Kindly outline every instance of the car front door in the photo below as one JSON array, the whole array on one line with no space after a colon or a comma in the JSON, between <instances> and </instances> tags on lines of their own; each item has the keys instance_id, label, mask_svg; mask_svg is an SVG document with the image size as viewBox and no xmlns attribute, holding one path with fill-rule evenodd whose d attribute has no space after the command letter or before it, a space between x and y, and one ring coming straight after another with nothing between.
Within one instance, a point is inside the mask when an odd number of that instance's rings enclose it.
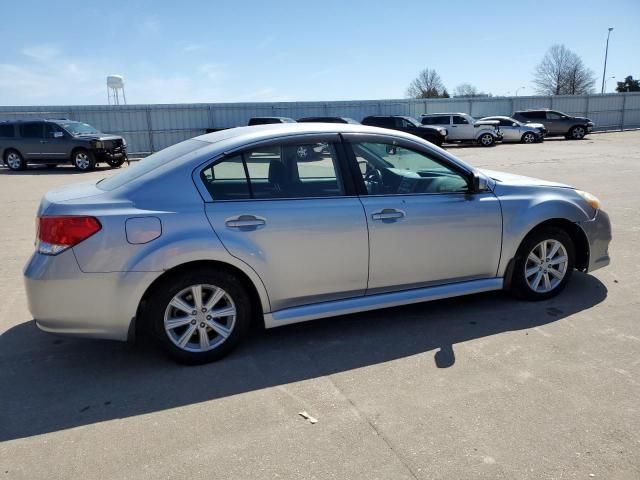
<instances>
[{"instance_id":1,"label":"car front door","mask_svg":"<svg viewBox=\"0 0 640 480\"><path fill-rule=\"evenodd\" d=\"M452 121L451 128L448 130L456 136L452 139L459 140L475 140L475 129L474 125L469 122L465 117L458 115L452 115Z\"/></svg>"},{"instance_id":2,"label":"car front door","mask_svg":"<svg viewBox=\"0 0 640 480\"><path fill-rule=\"evenodd\" d=\"M512 120L508 119L501 118L498 119L499 123L499 128L503 135L503 141L507 141L511 142L520 141L521 137L521 133L519 125Z\"/></svg>"},{"instance_id":3,"label":"car front door","mask_svg":"<svg viewBox=\"0 0 640 480\"><path fill-rule=\"evenodd\" d=\"M546 118L544 123L550 133L556 135L565 134L569 131L569 127L567 124L567 116L558 112L552 111L546 111Z\"/></svg>"},{"instance_id":4,"label":"car front door","mask_svg":"<svg viewBox=\"0 0 640 480\"><path fill-rule=\"evenodd\" d=\"M62 161L70 158L70 146L69 135L59 126L54 123L46 122L44 125L44 137L42 145L41 156L43 159L50 160Z\"/></svg>"},{"instance_id":5,"label":"car front door","mask_svg":"<svg viewBox=\"0 0 640 480\"><path fill-rule=\"evenodd\" d=\"M200 176L212 199L206 203L206 213L216 233L230 254L248 264L261 278L268 292L272 311L319 302L364 295L367 283L368 265L368 234L363 209L343 160L343 149L338 134L305 136L254 147L229 154L204 169Z\"/></svg>"},{"instance_id":6,"label":"car front door","mask_svg":"<svg viewBox=\"0 0 640 480\"><path fill-rule=\"evenodd\" d=\"M41 159L43 137L43 132L44 122L26 122L19 124L19 137L16 143L25 159L33 161Z\"/></svg>"},{"instance_id":7,"label":"car front door","mask_svg":"<svg viewBox=\"0 0 640 480\"><path fill-rule=\"evenodd\" d=\"M352 162L357 162L362 175L361 198L368 222L370 254L368 294L372 294L469 280L495 277L500 257L502 220L498 199L491 191L471 193L468 186L468 172L427 147L398 139L383 138L372 135L347 134L343 135L350 149Z\"/></svg>"}]
</instances>

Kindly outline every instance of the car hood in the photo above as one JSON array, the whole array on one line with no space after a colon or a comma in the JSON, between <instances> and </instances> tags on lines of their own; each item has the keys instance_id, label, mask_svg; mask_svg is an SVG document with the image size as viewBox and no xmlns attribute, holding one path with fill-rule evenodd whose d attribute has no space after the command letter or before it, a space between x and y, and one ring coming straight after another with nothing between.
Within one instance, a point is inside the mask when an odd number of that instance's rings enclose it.
<instances>
[{"instance_id":1,"label":"car hood","mask_svg":"<svg viewBox=\"0 0 640 480\"><path fill-rule=\"evenodd\" d=\"M536 186L549 187L570 188L574 187L561 183L548 181L540 179L497 171L482 169L480 169L481 173L493 179L499 184L509 186L520 186L527 187Z\"/></svg>"}]
</instances>

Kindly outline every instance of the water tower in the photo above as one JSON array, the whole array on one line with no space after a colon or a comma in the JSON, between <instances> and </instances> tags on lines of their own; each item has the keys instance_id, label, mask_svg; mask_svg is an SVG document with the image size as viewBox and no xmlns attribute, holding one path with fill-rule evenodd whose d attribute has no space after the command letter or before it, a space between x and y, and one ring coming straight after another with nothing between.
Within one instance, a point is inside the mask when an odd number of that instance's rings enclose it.
<instances>
[{"instance_id":1,"label":"water tower","mask_svg":"<svg viewBox=\"0 0 640 480\"><path fill-rule=\"evenodd\" d=\"M126 99L124 87L124 80L122 76L118 75L107 75L107 82L108 104L119 105L121 104L121 97L122 99L122 104L127 104Z\"/></svg>"}]
</instances>

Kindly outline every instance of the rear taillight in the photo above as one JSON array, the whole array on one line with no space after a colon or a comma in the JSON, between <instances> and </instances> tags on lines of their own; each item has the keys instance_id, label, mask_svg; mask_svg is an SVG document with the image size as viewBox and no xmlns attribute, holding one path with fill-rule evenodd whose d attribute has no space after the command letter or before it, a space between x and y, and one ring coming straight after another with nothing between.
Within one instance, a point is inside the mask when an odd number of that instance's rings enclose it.
<instances>
[{"instance_id":1,"label":"rear taillight","mask_svg":"<svg viewBox=\"0 0 640 480\"><path fill-rule=\"evenodd\" d=\"M39 218L38 231L38 238L37 249L39 253L50 255L55 255L83 241L102 229L102 227L99 221L95 217L85 216L45 216Z\"/></svg>"}]
</instances>

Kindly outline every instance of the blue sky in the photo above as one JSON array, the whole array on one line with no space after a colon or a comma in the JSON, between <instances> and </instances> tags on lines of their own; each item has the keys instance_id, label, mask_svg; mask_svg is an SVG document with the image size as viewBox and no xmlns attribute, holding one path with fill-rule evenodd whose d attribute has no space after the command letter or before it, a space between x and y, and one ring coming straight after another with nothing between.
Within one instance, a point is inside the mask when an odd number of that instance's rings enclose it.
<instances>
[{"instance_id":1,"label":"blue sky","mask_svg":"<svg viewBox=\"0 0 640 480\"><path fill-rule=\"evenodd\" d=\"M522 86L519 95L533 94L532 71L550 45L561 42L579 54L601 79L607 27L612 26L607 76L614 75L619 79L630 74L640 78L640 54L637 49L640 20L640 0L609 2L584 0L392 1L363 0L181 1L31 1L3 2L0 65L0 105L77 104L106 104L106 74L123 74L129 103L228 102L402 98L410 81L425 67L436 68L450 92L460 83L467 82L496 95L504 95ZM608 92L614 89L614 80L609 81Z\"/></svg>"}]
</instances>

